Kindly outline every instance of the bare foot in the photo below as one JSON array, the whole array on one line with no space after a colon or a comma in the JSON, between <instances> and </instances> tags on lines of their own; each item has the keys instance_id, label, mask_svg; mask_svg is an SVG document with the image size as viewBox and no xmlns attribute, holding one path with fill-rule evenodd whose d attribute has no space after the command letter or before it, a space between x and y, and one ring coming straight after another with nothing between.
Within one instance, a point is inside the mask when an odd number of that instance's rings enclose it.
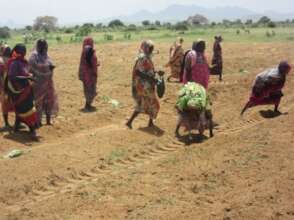
<instances>
[{"instance_id":1,"label":"bare foot","mask_svg":"<svg viewBox=\"0 0 294 220\"><path fill-rule=\"evenodd\" d=\"M127 124L126 122L126 126L130 129L132 130L132 125L129 121Z\"/></svg>"}]
</instances>

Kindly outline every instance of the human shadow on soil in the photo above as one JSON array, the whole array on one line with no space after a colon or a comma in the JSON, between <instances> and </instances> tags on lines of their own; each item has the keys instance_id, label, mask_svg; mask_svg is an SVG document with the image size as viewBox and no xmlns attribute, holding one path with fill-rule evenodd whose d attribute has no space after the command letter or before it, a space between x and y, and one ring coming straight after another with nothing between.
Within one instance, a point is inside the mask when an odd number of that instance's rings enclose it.
<instances>
[{"instance_id":1,"label":"human shadow on soil","mask_svg":"<svg viewBox=\"0 0 294 220\"><path fill-rule=\"evenodd\" d=\"M12 127L4 127L0 128L0 133L10 132L12 129Z\"/></svg>"},{"instance_id":2,"label":"human shadow on soil","mask_svg":"<svg viewBox=\"0 0 294 220\"><path fill-rule=\"evenodd\" d=\"M27 131L21 131L17 132L11 132L5 135L4 136L5 139L8 139L25 145L27 144L31 144L37 142L33 140L32 139L31 134ZM38 138L40 138L39 136Z\"/></svg>"},{"instance_id":3,"label":"human shadow on soil","mask_svg":"<svg viewBox=\"0 0 294 220\"><path fill-rule=\"evenodd\" d=\"M260 114L263 118L268 119L276 118L282 115L286 115L289 113L285 112L287 113L276 112L272 110L265 110L267 111L262 110L261 112L260 110Z\"/></svg>"},{"instance_id":4,"label":"human shadow on soil","mask_svg":"<svg viewBox=\"0 0 294 220\"><path fill-rule=\"evenodd\" d=\"M97 112L97 108L96 107L90 110L86 110L88 109L83 108L79 110L80 112L85 114L89 114Z\"/></svg>"},{"instance_id":5,"label":"human shadow on soil","mask_svg":"<svg viewBox=\"0 0 294 220\"><path fill-rule=\"evenodd\" d=\"M185 134L187 135L184 135L177 137L178 140L186 145L196 144L200 144L209 139L207 136L199 134L192 134L192 138L191 140L189 134Z\"/></svg>"},{"instance_id":6,"label":"human shadow on soil","mask_svg":"<svg viewBox=\"0 0 294 220\"><path fill-rule=\"evenodd\" d=\"M155 126L149 127L139 128L139 130L148 134L153 135L159 137L163 136L165 133L165 131L158 127L154 125Z\"/></svg>"}]
</instances>

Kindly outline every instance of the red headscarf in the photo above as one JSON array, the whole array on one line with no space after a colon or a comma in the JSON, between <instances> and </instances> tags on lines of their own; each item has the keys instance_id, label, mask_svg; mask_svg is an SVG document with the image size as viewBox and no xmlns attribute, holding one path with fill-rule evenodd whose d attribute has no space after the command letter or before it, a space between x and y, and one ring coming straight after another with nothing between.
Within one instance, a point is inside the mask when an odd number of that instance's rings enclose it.
<instances>
[{"instance_id":1,"label":"red headscarf","mask_svg":"<svg viewBox=\"0 0 294 220\"><path fill-rule=\"evenodd\" d=\"M90 37L86 37L83 42L83 48L84 50L85 46L89 46L93 48L94 48L94 42L93 38Z\"/></svg>"},{"instance_id":2,"label":"red headscarf","mask_svg":"<svg viewBox=\"0 0 294 220\"><path fill-rule=\"evenodd\" d=\"M25 58L26 53L26 49L25 45L21 44L17 44L12 51L11 57L8 61L7 66L8 68L8 70L11 64L14 60L19 60L25 63L27 63L27 62Z\"/></svg>"}]
</instances>

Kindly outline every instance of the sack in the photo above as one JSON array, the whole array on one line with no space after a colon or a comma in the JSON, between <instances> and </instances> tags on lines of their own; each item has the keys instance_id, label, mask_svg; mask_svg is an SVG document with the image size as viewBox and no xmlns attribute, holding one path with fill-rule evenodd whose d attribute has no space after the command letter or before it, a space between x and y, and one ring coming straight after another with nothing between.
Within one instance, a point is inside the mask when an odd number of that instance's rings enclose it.
<instances>
[{"instance_id":1,"label":"sack","mask_svg":"<svg viewBox=\"0 0 294 220\"><path fill-rule=\"evenodd\" d=\"M199 84L193 82L189 82L183 87L182 88L179 93L179 97L177 103L177 108L182 111L184 110L191 109L198 110L202 110L206 109L208 102L206 91L204 87Z\"/></svg>"},{"instance_id":2,"label":"sack","mask_svg":"<svg viewBox=\"0 0 294 220\"><path fill-rule=\"evenodd\" d=\"M165 88L166 90L165 85L165 81L163 77L161 76L157 81L156 85L157 89L157 94L159 98L163 98L163 97L165 93Z\"/></svg>"}]
</instances>

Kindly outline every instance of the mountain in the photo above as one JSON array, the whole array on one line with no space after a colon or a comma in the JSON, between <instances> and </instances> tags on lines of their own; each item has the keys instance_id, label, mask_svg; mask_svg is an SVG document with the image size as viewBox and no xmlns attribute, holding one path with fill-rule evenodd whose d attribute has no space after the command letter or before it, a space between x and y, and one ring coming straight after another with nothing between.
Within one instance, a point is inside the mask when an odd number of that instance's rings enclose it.
<instances>
[{"instance_id":1,"label":"mountain","mask_svg":"<svg viewBox=\"0 0 294 220\"><path fill-rule=\"evenodd\" d=\"M144 20L148 20L153 21L157 20L167 22L173 22L185 20L191 15L200 14L205 16L211 21L221 21L224 19L232 20L239 19L245 20L248 19L252 19L256 20L265 15L270 17L273 20L279 21L289 19L294 19L294 13L281 13L270 11L263 13L258 13L245 8L237 7L224 7L208 8L202 7L195 5L183 5L175 4L177 5L172 5L165 9L158 12L151 12L143 10L131 15L114 17L128 23L138 23ZM105 20L103 22L107 22L115 18L113 17Z\"/></svg>"}]
</instances>

